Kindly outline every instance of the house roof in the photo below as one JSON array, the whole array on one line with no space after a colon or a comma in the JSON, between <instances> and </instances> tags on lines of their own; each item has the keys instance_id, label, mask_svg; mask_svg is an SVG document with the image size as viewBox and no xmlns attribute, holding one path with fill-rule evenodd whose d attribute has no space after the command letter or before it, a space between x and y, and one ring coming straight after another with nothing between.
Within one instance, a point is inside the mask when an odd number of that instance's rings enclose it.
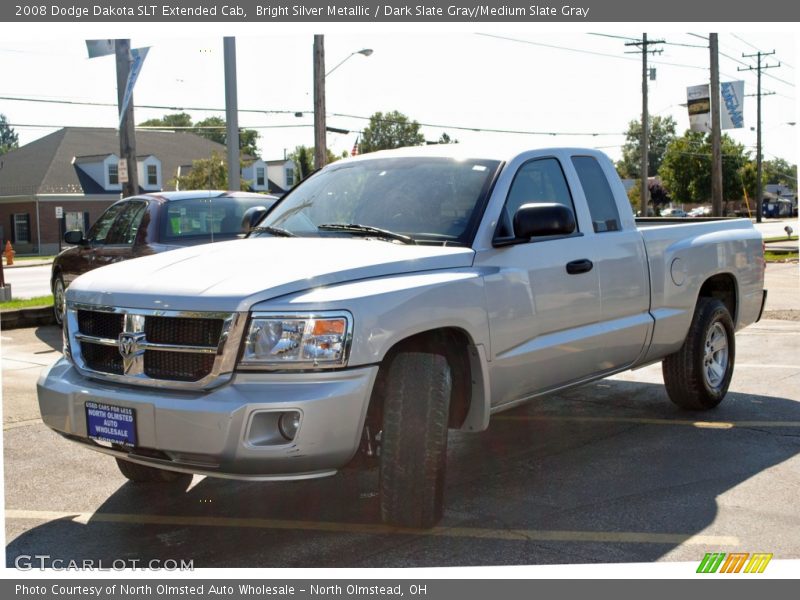
<instances>
[{"instance_id":1,"label":"house roof","mask_svg":"<svg viewBox=\"0 0 800 600\"><path fill-rule=\"evenodd\" d=\"M69 127L63 128L8 153L0 156L0 196L69 193L98 193L97 190L85 190L72 158L80 158L79 163L89 162L93 158L97 158L98 162L110 154L119 155L119 142L117 129L108 128ZM165 191L174 189L172 182L176 175L178 166L190 164L193 160L210 157L213 152L225 155L225 146L194 134L184 132L144 131L136 131L137 158L144 158L154 154L162 163L162 177Z\"/></svg>"}]
</instances>

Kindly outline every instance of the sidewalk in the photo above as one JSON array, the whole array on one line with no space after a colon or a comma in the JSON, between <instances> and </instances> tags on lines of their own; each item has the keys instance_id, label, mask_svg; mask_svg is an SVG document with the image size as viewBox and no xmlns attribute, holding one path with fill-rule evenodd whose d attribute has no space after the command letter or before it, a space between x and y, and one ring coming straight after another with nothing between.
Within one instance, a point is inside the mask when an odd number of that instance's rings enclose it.
<instances>
[{"instance_id":1,"label":"sidewalk","mask_svg":"<svg viewBox=\"0 0 800 600\"><path fill-rule=\"evenodd\" d=\"M3 258L3 269L10 269L39 266L50 265L54 262L52 257L50 258L44 258L40 259L36 258L30 259L15 259L14 264L9 266L5 264L5 260Z\"/></svg>"}]
</instances>

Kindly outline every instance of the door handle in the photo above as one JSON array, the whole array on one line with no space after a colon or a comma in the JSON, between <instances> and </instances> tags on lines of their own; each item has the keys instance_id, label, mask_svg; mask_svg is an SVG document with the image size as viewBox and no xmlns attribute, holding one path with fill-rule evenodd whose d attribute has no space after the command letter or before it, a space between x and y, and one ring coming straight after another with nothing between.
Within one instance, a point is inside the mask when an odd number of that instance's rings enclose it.
<instances>
[{"instance_id":1,"label":"door handle","mask_svg":"<svg viewBox=\"0 0 800 600\"><path fill-rule=\"evenodd\" d=\"M568 274L579 274L589 272L593 267L593 263L588 259L580 259L567 263L566 270Z\"/></svg>"}]
</instances>

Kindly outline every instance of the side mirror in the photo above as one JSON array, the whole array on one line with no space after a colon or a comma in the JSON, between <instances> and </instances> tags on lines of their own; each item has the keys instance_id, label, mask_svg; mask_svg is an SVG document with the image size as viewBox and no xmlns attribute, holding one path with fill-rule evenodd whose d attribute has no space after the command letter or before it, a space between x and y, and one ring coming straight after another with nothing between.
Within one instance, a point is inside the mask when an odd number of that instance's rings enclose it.
<instances>
[{"instance_id":1,"label":"side mirror","mask_svg":"<svg viewBox=\"0 0 800 600\"><path fill-rule=\"evenodd\" d=\"M79 230L71 230L64 233L64 243L71 245L86 245L86 241L83 236L83 232Z\"/></svg>"},{"instance_id":2,"label":"side mirror","mask_svg":"<svg viewBox=\"0 0 800 600\"><path fill-rule=\"evenodd\" d=\"M242 218L241 229L243 233L248 234L251 230L264 216L268 210L265 206L256 206L247 209L244 213Z\"/></svg>"},{"instance_id":3,"label":"side mirror","mask_svg":"<svg viewBox=\"0 0 800 600\"><path fill-rule=\"evenodd\" d=\"M555 203L532 203L522 205L517 211L512 219L516 239L528 239L535 237L558 235L567 235L575 231L576 226L573 212L565 206Z\"/></svg>"}]
</instances>

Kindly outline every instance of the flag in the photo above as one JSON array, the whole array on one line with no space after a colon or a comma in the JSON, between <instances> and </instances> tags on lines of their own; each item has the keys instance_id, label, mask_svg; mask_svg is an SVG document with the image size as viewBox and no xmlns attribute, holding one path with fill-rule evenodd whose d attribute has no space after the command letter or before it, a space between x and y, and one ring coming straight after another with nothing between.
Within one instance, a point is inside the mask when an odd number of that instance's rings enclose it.
<instances>
[{"instance_id":1,"label":"flag","mask_svg":"<svg viewBox=\"0 0 800 600\"><path fill-rule=\"evenodd\" d=\"M124 96L122 106L120 112L120 129L124 120L128 105L131 99L136 81L141 71L142 65L148 53L149 47L131 49L131 55L132 59Z\"/></svg>"},{"instance_id":2,"label":"flag","mask_svg":"<svg viewBox=\"0 0 800 600\"><path fill-rule=\"evenodd\" d=\"M86 44L89 58L101 57L102 56L111 55L115 53L115 41L112 39L102 39L98 40L86 40Z\"/></svg>"},{"instance_id":3,"label":"flag","mask_svg":"<svg viewBox=\"0 0 800 600\"><path fill-rule=\"evenodd\" d=\"M357 156L359 153L359 142L360 136L358 136L351 151L351 156Z\"/></svg>"}]
</instances>

